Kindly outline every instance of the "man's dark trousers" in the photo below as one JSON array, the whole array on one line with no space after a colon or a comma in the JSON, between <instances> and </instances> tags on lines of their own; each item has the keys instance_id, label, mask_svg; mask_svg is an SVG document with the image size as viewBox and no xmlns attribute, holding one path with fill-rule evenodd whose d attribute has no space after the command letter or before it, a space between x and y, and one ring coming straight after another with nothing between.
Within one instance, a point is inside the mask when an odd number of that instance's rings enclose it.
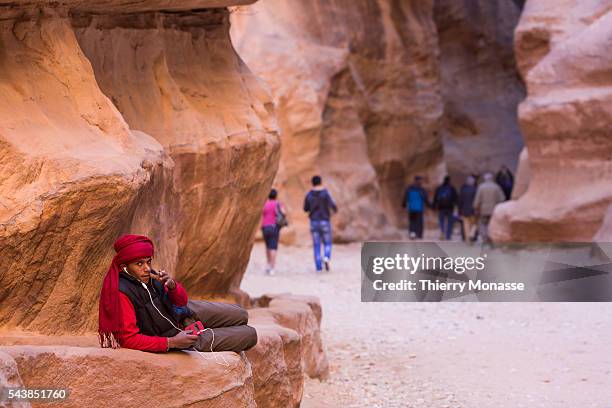
<instances>
[{"instance_id":1,"label":"man's dark trousers","mask_svg":"<svg viewBox=\"0 0 612 408\"><path fill-rule=\"evenodd\" d=\"M409 231L414 232L417 238L422 239L423 235L423 211L409 211Z\"/></svg>"},{"instance_id":2,"label":"man's dark trousers","mask_svg":"<svg viewBox=\"0 0 612 408\"><path fill-rule=\"evenodd\" d=\"M237 305L218 302L213 302L197 300L190 300L187 305L195 314L198 320L202 322L205 328L212 328L200 334L194 347L200 351L211 351L212 344L212 351L232 351L239 352L253 347L257 342L257 334L254 328L247 325L248 321L248 314L246 310Z\"/></svg>"}]
</instances>

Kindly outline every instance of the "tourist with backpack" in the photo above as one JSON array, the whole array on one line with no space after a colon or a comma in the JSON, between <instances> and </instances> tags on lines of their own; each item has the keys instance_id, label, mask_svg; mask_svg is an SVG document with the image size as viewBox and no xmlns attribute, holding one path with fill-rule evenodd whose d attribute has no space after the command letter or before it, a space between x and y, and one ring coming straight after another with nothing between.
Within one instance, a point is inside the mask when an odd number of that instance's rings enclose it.
<instances>
[{"instance_id":1,"label":"tourist with backpack","mask_svg":"<svg viewBox=\"0 0 612 408\"><path fill-rule=\"evenodd\" d=\"M441 231L440 240L450 240L452 235L454 217L453 212L458 200L458 195L456 190L452 185L449 176L445 176L443 183L439 186L437 188L434 195L433 206L438 212L440 231Z\"/></svg>"},{"instance_id":2,"label":"tourist with backpack","mask_svg":"<svg viewBox=\"0 0 612 408\"><path fill-rule=\"evenodd\" d=\"M272 189L269 194L268 199L264 205L262 213L262 232L266 247L266 253L267 263L265 271L267 275L274 275L275 271L276 258L280 233L281 228L288 225L286 214L286 210L283 204L277 200L278 190Z\"/></svg>"},{"instance_id":3,"label":"tourist with backpack","mask_svg":"<svg viewBox=\"0 0 612 408\"><path fill-rule=\"evenodd\" d=\"M313 241L315 265L317 273L321 273L324 265L326 271L330 270L332 242L332 232L330 220L331 212L337 212L337 208L328 190L323 187L321 177L317 175L312 177L312 189L306 194L303 210L309 214L310 224L310 229ZM323 244L324 250L324 257L321 259L321 244Z\"/></svg>"},{"instance_id":4,"label":"tourist with backpack","mask_svg":"<svg viewBox=\"0 0 612 408\"><path fill-rule=\"evenodd\" d=\"M422 186L422 176L415 176L413 184L412 184L406 188L403 198L402 207L408 211L409 233L410 239L423 239L424 216L425 206L429 206L428 196L426 191Z\"/></svg>"}]
</instances>

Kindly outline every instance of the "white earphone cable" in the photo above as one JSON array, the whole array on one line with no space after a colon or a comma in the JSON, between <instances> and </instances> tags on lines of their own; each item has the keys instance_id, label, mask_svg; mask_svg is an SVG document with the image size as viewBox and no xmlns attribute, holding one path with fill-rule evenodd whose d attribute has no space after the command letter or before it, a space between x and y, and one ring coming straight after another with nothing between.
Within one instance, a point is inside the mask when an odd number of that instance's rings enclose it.
<instances>
[{"instance_id":1,"label":"white earphone cable","mask_svg":"<svg viewBox=\"0 0 612 408\"><path fill-rule=\"evenodd\" d=\"M152 304L156 311L176 329L180 332L184 332L184 330L180 329L158 309L153 301L151 294L147 286L144 282L140 281L141 285L145 288L148 294ZM212 334L212 338L210 346L210 352L213 353L213 348L215 337L214 332L212 328L205 328L200 334L210 330ZM227 361L224 356L221 355L221 359L223 360L223 364L218 362L215 354L212 359L217 364L229 367L230 365ZM204 355L204 353L199 351L192 346L191 349L197 353L200 356L209 362L211 360ZM122 269L131 276L132 276L127 270L126 268Z\"/></svg>"}]
</instances>

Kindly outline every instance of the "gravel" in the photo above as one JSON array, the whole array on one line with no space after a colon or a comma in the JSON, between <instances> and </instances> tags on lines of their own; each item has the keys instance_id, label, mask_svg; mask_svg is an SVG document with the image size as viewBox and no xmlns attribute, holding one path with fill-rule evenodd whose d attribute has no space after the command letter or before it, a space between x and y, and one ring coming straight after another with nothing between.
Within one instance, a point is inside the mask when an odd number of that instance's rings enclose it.
<instances>
[{"instance_id":1,"label":"gravel","mask_svg":"<svg viewBox=\"0 0 612 408\"><path fill-rule=\"evenodd\" d=\"M470 407L586 407L612 408L612 306L604 303L361 303L360 298L360 244L334 245L331 273L315 275L310 247L280 247L276 276L264 275L265 251L262 243L256 243L241 287L253 296L269 293L287 292L319 296L323 307L323 338L330 364L330 378L323 382L307 378L302 407L422 407L445 408Z\"/></svg>"}]
</instances>

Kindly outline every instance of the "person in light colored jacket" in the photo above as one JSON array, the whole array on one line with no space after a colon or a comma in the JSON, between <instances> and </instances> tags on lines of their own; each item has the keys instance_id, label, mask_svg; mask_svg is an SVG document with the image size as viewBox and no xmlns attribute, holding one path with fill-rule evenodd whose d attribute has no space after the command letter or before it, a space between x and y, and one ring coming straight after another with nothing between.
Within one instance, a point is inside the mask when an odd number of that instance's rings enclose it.
<instances>
[{"instance_id":1,"label":"person in light colored jacket","mask_svg":"<svg viewBox=\"0 0 612 408\"><path fill-rule=\"evenodd\" d=\"M488 226L495 207L498 203L505 201L505 195L501 188L493 180L493 175L490 173L485 173L483 183L479 185L474 200L474 207L476 214L479 218L479 231L483 243L489 242L488 230Z\"/></svg>"}]
</instances>

